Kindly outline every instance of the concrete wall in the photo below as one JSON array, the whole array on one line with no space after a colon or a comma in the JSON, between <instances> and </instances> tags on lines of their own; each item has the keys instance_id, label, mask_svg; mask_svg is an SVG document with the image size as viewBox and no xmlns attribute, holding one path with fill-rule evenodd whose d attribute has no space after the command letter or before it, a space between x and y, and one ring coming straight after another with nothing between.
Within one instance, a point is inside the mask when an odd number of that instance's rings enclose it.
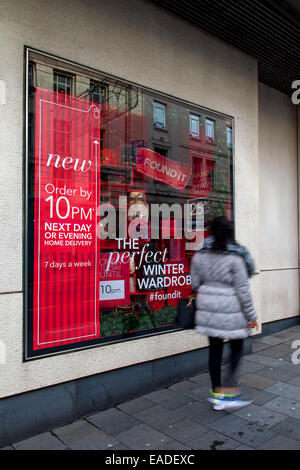
<instances>
[{"instance_id":1,"label":"concrete wall","mask_svg":"<svg viewBox=\"0 0 300 470\"><path fill-rule=\"evenodd\" d=\"M297 186L298 182L297 169L297 109L291 102L289 97L260 83L259 88L259 153L260 183L260 240L261 280L262 322L268 322L299 315L299 281L298 232L298 201Z\"/></svg>"},{"instance_id":2,"label":"concrete wall","mask_svg":"<svg viewBox=\"0 0 300 470\"><path fill-rule=\"evenodd\" d=\"M22 201L23 123L23 66L24 44L78 62L212 109L235 117L235 206L237 239L249 247L259 268L259 192L257 63L255 59L201 31L194 26L179 19L147 1L135 0L70 0L66 2L55 0L50 2L31 0L2 0L0 7L0 43L6 46L1 49L0 79L6 83L6 103L0 105L1 191L0 306L0 340L6 343L6 364L0 364L0 397L7 396L74 379L199 348L206 345L206 339L190 331L160 335L22 363L23 336L22 247L23 216ZM256 307L260 313L260 278L251 281Z\"/></svg>"}]
</instances>

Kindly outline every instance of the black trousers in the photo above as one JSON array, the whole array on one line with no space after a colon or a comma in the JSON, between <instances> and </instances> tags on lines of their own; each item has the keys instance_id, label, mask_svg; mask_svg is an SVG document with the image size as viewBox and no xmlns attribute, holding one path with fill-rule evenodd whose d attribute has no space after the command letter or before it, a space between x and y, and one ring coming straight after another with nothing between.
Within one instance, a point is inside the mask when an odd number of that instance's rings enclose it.
<instances>
[{"instance_id":1,"label":"black trousers","mask_svg":"<svg viewBox=\"0 0 300 470\"><path fill-rule=\"evenodd\" d=\"M214 337L209 337L209 371L213 390L217 387L222 387L221 374L221 369L223 349L223 339ZM229 342L231 350L231 356L230 369L229 374L224 383L225 386L230 387L235 386L235 376L240 360L242 356L243 344L243 339L238 339L234 340L230 340Z\"/></svg>"}]
</instances>

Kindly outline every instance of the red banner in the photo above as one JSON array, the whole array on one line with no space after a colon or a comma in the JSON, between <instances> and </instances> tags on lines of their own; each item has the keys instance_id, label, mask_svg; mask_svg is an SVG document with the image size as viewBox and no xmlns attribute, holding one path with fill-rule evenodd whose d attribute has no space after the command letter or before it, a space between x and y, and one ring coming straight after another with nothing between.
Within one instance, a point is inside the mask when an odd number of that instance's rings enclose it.
<instances>
[{"instance_id":1,"label":"red banner","mask_svg":"<svg viewBox=\"0 0 300 470\"><path fill-rule=\"evenodd\" d=\"M151 178L173 187L182 191L186 186L191 176L191 168L188 167L176 161L167 158L147 148L142 148L137 151L136 164L137 162L136 170Z\"/></svg>"},{"instance_id":2,"label":"red banner","mask_svg":"<svg viewBox=\"0 0 300 470\"><path fill-rule=\"evenodd\" d=\"M75 342L91 340L100 336L99 318L99 241L96 236L96 215L100 198L99 177L100 164L99 160L100 108L92 103L47 90L36 88L35 141L35 201L34 224L34 255L33 316L34 320L33 349L53 347Z\"/></svg>"}]
</instances>

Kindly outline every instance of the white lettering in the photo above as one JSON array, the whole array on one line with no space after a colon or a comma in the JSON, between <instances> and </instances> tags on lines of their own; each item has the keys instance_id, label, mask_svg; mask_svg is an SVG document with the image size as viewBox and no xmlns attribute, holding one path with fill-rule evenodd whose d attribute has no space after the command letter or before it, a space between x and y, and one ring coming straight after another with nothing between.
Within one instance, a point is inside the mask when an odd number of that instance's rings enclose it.
<instances>
[{"instance_id":1,"label":"white lettering","mask_svg":"<svg viewBox=\"0 0 300 470\"><path fill-rule=\"evenodd\" d=\"M88 172L91 167L92 163L91 160L86 161L86 160L81 161L81 166L79 166L79 159L77 158L75 159L71 156L63 158L61 162L61 156L57 154L49 154L46 166L50 166L52 162L56 168L59 168L61 165L65 170L69 170L72 169L75 171ZM53 163L52 160L54 159L56 158L55 162Z\"/></svg>"}]
</instances>

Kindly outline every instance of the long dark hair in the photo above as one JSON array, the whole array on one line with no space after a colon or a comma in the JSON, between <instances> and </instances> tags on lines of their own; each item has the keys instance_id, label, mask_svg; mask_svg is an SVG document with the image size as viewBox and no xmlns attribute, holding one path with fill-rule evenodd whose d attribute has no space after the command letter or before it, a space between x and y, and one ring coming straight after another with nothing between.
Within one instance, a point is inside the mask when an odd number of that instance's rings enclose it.
<instances>
[{"instance_id":1,"label":"long dark hair","mask_svg":"<svg viewBox=\"0 0 300 470\"><path fill-rule=\"evenodd\" d=\"M234 228L233 223L224 216L220 216L212 220L211 226L211 231L214 238L214 241L212 245L212 250L217 251L222 251L226 250L228 242L235 243L234 236Z\"/></svg>"}]
</instances>

